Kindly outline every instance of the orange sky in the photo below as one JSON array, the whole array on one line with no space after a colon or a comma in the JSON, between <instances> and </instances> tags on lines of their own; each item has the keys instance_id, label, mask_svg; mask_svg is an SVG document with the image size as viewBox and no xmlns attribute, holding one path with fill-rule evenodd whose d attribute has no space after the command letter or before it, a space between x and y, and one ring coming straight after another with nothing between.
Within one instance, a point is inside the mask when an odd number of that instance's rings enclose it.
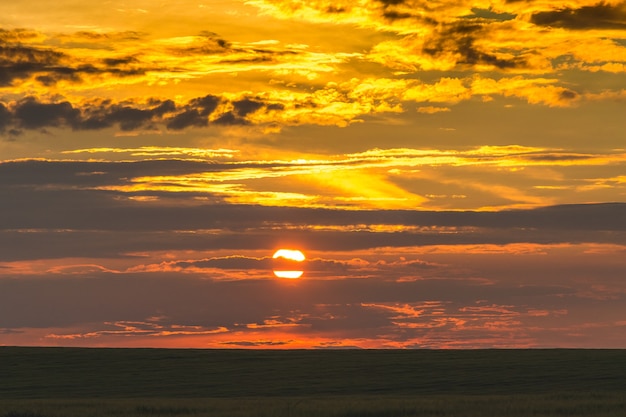
<instances>
[{"instance_id":1,"label":"orange sky","mask_svg":"<svg viewBox=\"0 0 626 417\"><path fill-rule=\"evenodd\" d=\"M626 347L626 141L626 1L488 1L468 3L455 0L288 1L278 0L202 1L106 0L95 5L74 1L21 0L0 5L0 345L39 345L318 348L355 347ZM279 280L272 273L272 254L281 247L301 249L307 255L301 280Z\"/></svg>"}]
</instances>

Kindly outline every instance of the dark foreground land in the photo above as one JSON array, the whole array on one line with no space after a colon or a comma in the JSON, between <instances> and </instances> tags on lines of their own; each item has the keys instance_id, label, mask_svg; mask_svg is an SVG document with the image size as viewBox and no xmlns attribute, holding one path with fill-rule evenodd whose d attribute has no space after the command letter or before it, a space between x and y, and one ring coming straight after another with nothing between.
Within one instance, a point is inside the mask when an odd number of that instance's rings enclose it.
<instances>
[{"instance_id":1,"label":"dark foreground land","mask_svg":"<svg viewBox=\"0 0 626 417\"><path fill-rule=\"evenodd\" d=\"M23 348L0 347L0 417L12 417L165 416L169 417L202 416L332 417L455 416L473 417L572 416L626 417L626 350L345 350L325 351L305 350L283 351L234 350Z\"/></svg>"}]
</instances>

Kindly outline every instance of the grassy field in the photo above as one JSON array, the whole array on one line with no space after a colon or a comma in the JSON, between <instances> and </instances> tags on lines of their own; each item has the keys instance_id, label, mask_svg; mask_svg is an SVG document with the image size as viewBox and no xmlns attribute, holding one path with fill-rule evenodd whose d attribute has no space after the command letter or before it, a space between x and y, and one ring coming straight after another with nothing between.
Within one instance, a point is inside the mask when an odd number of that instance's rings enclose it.
<instances>
[{"instance_id":1,"label":"grassy field","mask_svg":"<svg viewBox=\"0 0 626 417\"><path fill-rule=\"evenodd\" d=\"M626 417L626 350L474 350L456 351L420 350L279 351L235 350L99 349L0 347L0 417L169 416L272 416L276 417L317 416L371 417L396 416L512 416L575 416Z\"/></svg>"}]
</instances>

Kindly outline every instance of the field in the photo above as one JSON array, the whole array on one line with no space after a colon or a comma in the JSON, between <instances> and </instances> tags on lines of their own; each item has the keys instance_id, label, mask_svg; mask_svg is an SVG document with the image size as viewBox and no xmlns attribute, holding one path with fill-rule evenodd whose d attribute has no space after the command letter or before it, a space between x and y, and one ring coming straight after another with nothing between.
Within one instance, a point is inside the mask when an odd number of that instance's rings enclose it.
<instances>
[{"instance_id":1,"label":"field","mask_svg":"<svg viewBox=\"0 0 626 417\"><path fill-rule=\"evenodd\" d=\"M103 349L0 347L0 417L177 416L357 417L430 416L500 417L587 416L609 417L626 416L626 350L315 350L264 351L253 350Z\"/></svg>"}]
</instances>

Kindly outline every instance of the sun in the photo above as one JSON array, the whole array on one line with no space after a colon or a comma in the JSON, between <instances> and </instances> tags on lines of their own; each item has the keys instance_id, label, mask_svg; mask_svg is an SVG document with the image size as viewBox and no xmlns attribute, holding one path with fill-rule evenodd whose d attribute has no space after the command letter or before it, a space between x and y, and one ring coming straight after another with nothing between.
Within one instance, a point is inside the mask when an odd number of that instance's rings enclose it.
<instances>
[{"instance_id":1,"label":"sun","mask_svg":"<svg viewBox=\"0 0 626 417\"><path fill-rule=\"evenodd\" d=\"M274 271L275 276L281 278L296 279L301 277L304 272L301 268L300 263L306 259L304 255L301 251L292 249L279 249L273 254L274 266Z\"/></svg>"},{"instance_id":2,"label":"sun","mask_svg":"<svg viewBox=\"0 0 626 417\"><path fill-rule=\"evenodd\" d=\"M294 261L298 262L302 262L306 259L304 255L300 250L284 249L279 249L274 253L273 258L275 259L279 258L283 258Z\"/></svg>"}]
</instances>

